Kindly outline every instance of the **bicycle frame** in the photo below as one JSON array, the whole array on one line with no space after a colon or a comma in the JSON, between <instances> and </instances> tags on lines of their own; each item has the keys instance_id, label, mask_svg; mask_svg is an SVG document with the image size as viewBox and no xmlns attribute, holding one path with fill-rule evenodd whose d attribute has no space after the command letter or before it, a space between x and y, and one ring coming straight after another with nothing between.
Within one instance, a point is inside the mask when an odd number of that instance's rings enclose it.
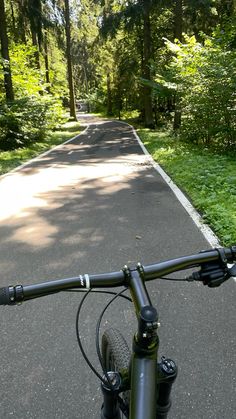
<instances>
[{"instance_id":1,"label":"bicycle frame","mask_svg":"<svg viewBox=\"0 0 236 419\"><path fill-rule=\"evenodd\" d=\"M126 374L130 378L124 382L121 377L117 377L115 393L104 385L102 385L104 401L101 419L120 419L119 410L117 399L119 392L130 389L130 404L129 419L147 419L166 418L171 405L170 398L171 387L177 375L177 367L173 361L163 359L158 365L157 361L159 341L157 332L158 324L158 315L156 310L152 305L149 295L142 277L141 269L134 271L128 271L129 283L128 287L131 293L138 321L138 329L133 339L133 350L129 370ZM114 372L109 373L114 374Z\"/></svg>"}]
</instances>

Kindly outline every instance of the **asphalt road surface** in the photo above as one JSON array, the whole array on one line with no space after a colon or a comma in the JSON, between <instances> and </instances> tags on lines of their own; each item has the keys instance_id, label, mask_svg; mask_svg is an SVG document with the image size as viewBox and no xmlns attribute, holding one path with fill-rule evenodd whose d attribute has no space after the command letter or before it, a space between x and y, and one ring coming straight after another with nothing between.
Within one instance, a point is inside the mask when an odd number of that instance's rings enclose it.
<instances>
[{"instance_id":1,"label":"asphalt road surface","mask_svg":"<svg viewBox=\"0 0 236 419\"><path fill-rule=\"evenodd\" d=\"M124 264L135 265L139 261L146 264L206 249L209 245L163 179L152 167L143 153L129 126L118 122L92 120L88 118L89 128L74 140L55 149L20 169L0 179L0 286L21 283L26 284L87 273L102 272L121 269ZM59 293L14 307L0 307L0 418L75 419L99 419L101 400L98 380L87 367L78 349L75 332L75 315L81 296L77 293ZM160 354L172 357L179 366L179 375L173 391L173 403L170 418L187 419L232 419L236 417L235 393L235 283L232 279L218 289L209 289L199 284L156 281L148 284L153 303L157 306L161 322L160 333ZM81 332L86 350L94 364L98 366L94 346L96 320L109 297L92 295L82 314ZM129 341L136 326L131 304L120 301L109 309L101 327L105 328L112 325L121 329Z\"/></svg>"}]
</instances>

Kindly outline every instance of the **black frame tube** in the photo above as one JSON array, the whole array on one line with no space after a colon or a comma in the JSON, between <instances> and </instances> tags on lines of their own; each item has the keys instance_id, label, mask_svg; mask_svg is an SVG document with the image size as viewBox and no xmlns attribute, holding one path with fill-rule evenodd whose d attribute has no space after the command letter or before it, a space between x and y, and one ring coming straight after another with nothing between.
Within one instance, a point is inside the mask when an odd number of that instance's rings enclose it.
<instances>
[{"instance_id":1,"label":"black frame tube","mask_svg":"<svg viewBox=\"0 0 236 419\"><path fill-rule=\"evenodd\" d=\"M136 271L131 271L130 276L128 287L132 297L132 298L135 308L137 316L141 310L142 307L146 306L151 305L151 301L146 288L144 282L140 276L139 272L135 270Z\"/></svg>"},{"instance_id":2,"label":"black frame tube","mask_svg":"<svg viewBox=\"0 0 236 419\"><path fill-rule=\"evenodd\" d=\"M157 350L156 352L156 356L152 357L148 357L144 353L143 357L137 354L133 354L131 362L131 389L130 412L129 419L155 419L156 417L157 384Z\"/></svg>"},{"instance_id":3,"label":"black frame tube","mask_svg":"<svg viewBox=\"0 0 236 419\"><path fill-rule=\"evenodd\" d=\"M148 318L153 308L150 297L144 283L144 281L139 270L130 271L129 283L128 286L135 306L138 323L138 330L133 341L133 351L131 359L131 383L130 410L129 419L156 419L157 381L157 368L158 342L157 329L152 329L153 322L157 323L157 313L154 308L153 319L151 320ZM147 330L146 336L143 335L144 330ZM146 318L145 314L146 309L148 313ZM148 336L148 330L150 333Z\"/></svg>"}]
</instances>

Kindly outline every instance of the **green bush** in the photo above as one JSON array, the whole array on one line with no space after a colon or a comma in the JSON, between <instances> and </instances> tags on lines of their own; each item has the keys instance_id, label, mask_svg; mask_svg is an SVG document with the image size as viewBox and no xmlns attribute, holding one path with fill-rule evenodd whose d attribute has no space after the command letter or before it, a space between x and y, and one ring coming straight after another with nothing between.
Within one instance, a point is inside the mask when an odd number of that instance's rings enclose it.
<instances>
[{"instance_id":1,"label":"green bush","mask_svg":"<svg viewBox=\"0 0 236 419\"><path fill-rule=\"evenodd\" d=\"M21 99L18 99L11 103L4 103L0 104L0 150L8 150L23 147L30 143L44 139L48 130L54 129L59 123L63 121L63 109L61 103L56 99L49 95L37 96L25 97Z\"/></svg>"},{"instance_id":2,"label":"green bush","mask_svg":"<svg viewBox=\"0 0 236 419\"><path fill-rule=\"evenodd\" d=\"M164 64L160 72L156 76L152 87L155 95L160 99L164 96L168 101L168 93L175 96L182 115L182 120L180 132L182 138L186 139L198 144L209 145L219 148L235 148L236 144L236 96L235 92L236 80L236 51L230 47L230 42L228 42L227 34L217 30L212 37L205 37L204 43L197 42L195 37L184 36L184 43L166 41L166 50L164 50L167 58L167 64Z\"/></svg>"},{"instance_id":3,"label":"green bush","mask_svg":"<svg viewBox=\"0 0 236 419\"><path fill-rule=\"evenodd\" d=\"M188 54L183 61L185 65L192 69L194 73L189 72L189 77L185 75L184 83L186 81L182 102L183 115L182 132L185 138L206 144L213 144L219 146L228 147L235 146L236 142L236 121L235 98L235 89L236 79L234 70L236 63L236 56L235 51L230 51L225 49L214 40L207 40L204 47L197 44L193 45L189 49ZM194 58L190 54L194 49L198 52L194 54Z\"/></svg>"}]
</instances>

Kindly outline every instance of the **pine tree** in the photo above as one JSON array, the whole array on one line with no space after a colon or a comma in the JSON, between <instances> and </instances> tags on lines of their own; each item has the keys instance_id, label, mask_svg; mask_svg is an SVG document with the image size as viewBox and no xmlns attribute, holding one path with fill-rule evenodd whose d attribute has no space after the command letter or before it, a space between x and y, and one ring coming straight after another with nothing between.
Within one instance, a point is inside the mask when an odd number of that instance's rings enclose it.
<instances>
[{"instance_id":1,"label":"pine tree","mask_svg":"<svg viewBox=\"0 0 236 419\"><path fill-rule=\"evenodd\" d=\"M70 99L70 116L76 120L77 119L76 115L75 98L74 89L73 76L73 72L71 54L71 38L70 21L70 17L69 0L65 0L65 18L66 40L66 56L67 60L68 76L69 91Z\"/></svg>"},{"instance_id":2,"label":"pine tree","mask_svg":"<svg viewBox=\"0 0 236 419\"><path fill-rule=\"evenodd\" d=\"M8 42L7 29L6 20L5 5L4 0L0 0L0 33L1 47L2 63L4 75L4 82L6 97L7 100L10 101L14 100L14 94L12 81L11 70L10 62L9 49Z\"/></svg>"}]
</instances>

